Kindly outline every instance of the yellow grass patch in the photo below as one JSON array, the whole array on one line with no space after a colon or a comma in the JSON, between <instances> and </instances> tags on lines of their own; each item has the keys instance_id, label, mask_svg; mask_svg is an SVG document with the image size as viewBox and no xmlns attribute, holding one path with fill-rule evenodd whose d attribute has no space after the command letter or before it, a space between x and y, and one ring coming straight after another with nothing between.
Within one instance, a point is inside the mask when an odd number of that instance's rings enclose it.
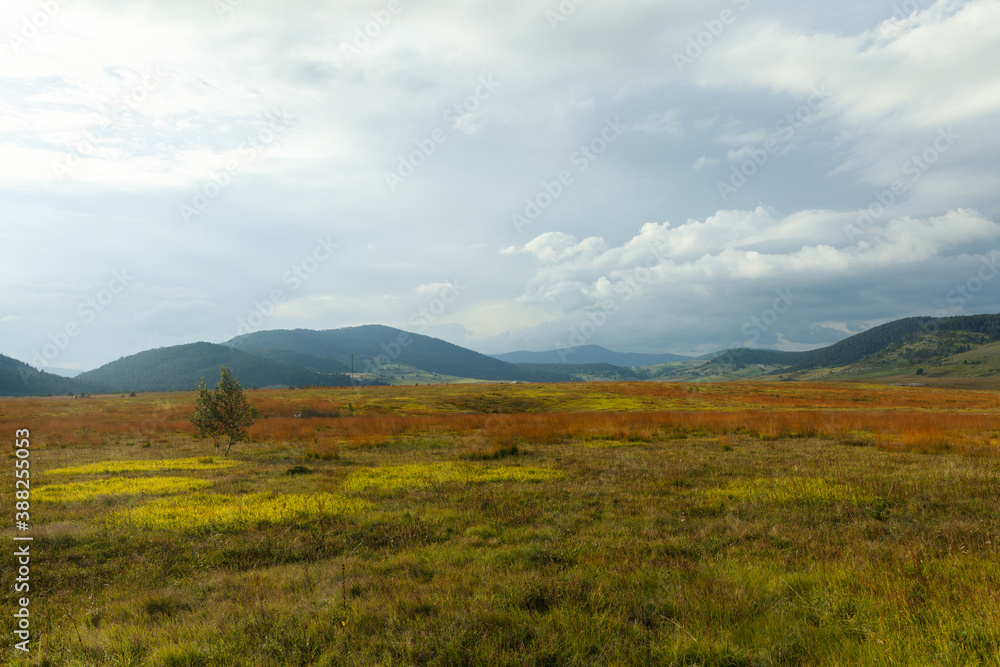
<instances>
[{"instance_id":1,"label":"yellow grass patch","mask_svg":"<svg viewBox=\"0 0 1000 667\"><path fill-rule=\"evenodd\" d=\"M352 473L345 482L344 489L350 491L361 491L370 489L383 490L418 489L448 484L464 484L505 481L524 482L538 482L561 477L561 473L557 470L528 467L502 466L479 466L461 463L439 463L437 464L411 464L373 468Z\"/></svg>"},{"instance_id":2,"label":"yellow grass patch","mask_svg":"<svg viewBox=\"0 0 1000 667\"><path fill-rule=\"evenodd\" d=\"M370 508L369 504L359 500L329 493L276 495L268 493L255 493L238 496L200 493L180 498L163 499L114 515L111 524L187 532L194 531L240 529L266 524L290 523L299 520L361 512Z\"/></svg>"},{"instance_id":3,"label":"yellow grass patch","mask_svg":"<svg viewBox=\"0 0 1000 667\"><path fill-rule=\"evenodd\" d=\"M857 503L871 500L869 495L845 484L832 482L821 478L789 477L785 478L762 478L734 481L723 487L710 489L704 493L712 504L725 501L786 503L801 502L811 503L828 502L842 502Z\"/></svg>"},{"instance_id":4,"label":"yellow grass patch","mask_svg":"<svg viewBox=\"0 0 1000 667\"><path fill-rule=\"evenodd\" d=\"M200 457L196 458L125 461L108 461L80 466L61 468L46 471L47 474L62 475L113 474L132 472L190 471L205 471L226 469L239 465L239 461L227 460L220 460L213 457Z\"/></svg>"},{"instance_id":5,"label":"yellow grass patch","mask_svg":"<svg viewBox=\"0 0 1000 667\"><path fill-rule=\"evenodd\" d=\"M114 478L74 483L42 486L34 490L32 495L33 499L44 502L75 502L88 500L100 496L145 495L164 495L199 490L211 485L211 481L181 477L151 477L149 478Z\"/></svg>"}]
</instances>

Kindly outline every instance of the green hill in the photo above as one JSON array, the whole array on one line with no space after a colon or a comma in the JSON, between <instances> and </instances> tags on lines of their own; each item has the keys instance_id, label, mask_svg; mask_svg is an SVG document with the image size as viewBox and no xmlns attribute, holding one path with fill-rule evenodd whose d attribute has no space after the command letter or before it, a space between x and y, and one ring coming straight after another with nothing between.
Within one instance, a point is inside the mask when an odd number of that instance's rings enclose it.
<instances>
[{"instance_id":1,"label":"green hill","mask_svg":"<svg viewBox=\"0 0 1000 667\"><path fill-rule=\"evenodd\" d=\"M978 333L945 330L941 331L928 331L897 341L874 355L869 356L843 370L843 373L863 373L882 370L902 370L917 366L927 366L948 365L947 359L952 356L985 349L988 338Z\"/></svg>"},{"instance_id":2,"label":"green hill","mask_svg":"<svg viewBox=\"0 0 1000 667\"><path fill-rule=\"evenodd\" d=\"M319 373L225 346L208 343L194 343L186 345L155 349L123 358L81 375L76 380L97 383L110 387L116 392L137 391L190 390L196 388L199 379L204 376L210 387L218 380L221 365L227 365L243 386L340 386L349 384L349 377L339 374Z\"/></svg>"},{"instance_id":3,"label":"green hill","mask_svg":"<svg viewBox=\"0 0 1000 667\"><path fill-rule=\"evenodd\" d=\"M253 348L253 354L282 363L303 368L320 373L349 374L350 368L347 364L330 358L326 358L291 349L261 348Z\"/></svg>"},{"instance_id":4,"label":"green hill","mask_svg":"<svg viewBox=\"0 0 1000 667\"><path fill-rule=\"evenodd\" d=\"M981 334L992 340L1000 340L1000 315L982 314L984 315L957 316L939 319L926 328L932 331L962 331Z\"/></svg>"},{"instance_id":5,"label":"green hill","mask_svg":"<svg viewBox=\"0 0 1000 667\"><path fill-rule=\"evenodd\" d=\"M992 346L993 342L1000 341L1000 315L973 315L942 318L914 317L893 321L847 338L833 345L809 352L789 352L747 349L708 355L704 364L674 364L642 369L650 379L681 381L722 381L748 378L764 374L781 375L788 379L811 380L848 380L897 381L915 375L919 367L924 378L983 378L996 376L992 370L1000 365L992 361L992 356L1000 352L1000 346ZM951 359L955 355L977 351L977 357Z\"/></svg>"},{"instance_id":6,"label":"green hill","mask_svg":"<svg viewBox=\"0 0 1000 667\"><path fill-rule=\"evenodd\" d=\"M545 381L547 374L508 363L438 339L379 325L364 326L322 331L304 330L286 330L264 331L238 337L226 343L234 348L256 353L261 349L275 349L290 350L347 364L351 364L351 354L353 354L355 372L377 374L390 364L400 364L445 376L498 381Z\"/></svg>"},{"instance_id":7,"label":"green hill","mask_svg":"<svg viewBox=\"0 0 1000 667\"><path fill-rule=\"evenodd\" d=\"M726 366L738 366L759 365L792 366L801 363L814 353L813 351L798 352L761 349L744 348L740 350L728 351L714 356L707 365Z\"/></svg>"},{"instance_id":8,"label":"green hill","mask_svg":"<svg viewBox=\"0 0 1000 667\"><path fill-rule=\"evenodd\" d=\"M887 323L810 353L744 349L739 354L724 352L702 358L628 368L608 363L510 363L431 337L377 325L323 331L305 330L266 331L241 336L224 345L197 343L146 351L111 363L72 379L42 372L9 357L0 356L0 395L15 396L194 389L202 375L211 385L218 378L220 366L227 365L244 386L337 386L351 384L347 374L353 357L355 371L366 376L366 383L418 383L472 380L499 381L564 382L572 380L649 380L699 382L760 378L780 373L784 379L865 380L892 382L911 377L919 370L926 378L976 378L981 383L998 376L1000 344L1000 315L976 315L943 318L913 317ZM584 346L577 359L609 352L595 346ZM639 358L627 355L618 357L630 362Z\"/></svg>"},{"instance_id":9,"label":"green hill","mask_svg":"<svg viewBox=\"0 0 1000 667\"><path fill-rule=\"evenodd\" d=\"M63 395L81 393L99 393L108 389L95 383L67 378L40 371L22 362L0 354L0 396L20 396Z\"/></svg>"},{"instance_id":10,"label":"green hill","mask_svg":"<svg viewBox=\"0 0 1000 667\"><path fill-rule=\"evenodd\" d=\"M970 337L963 344L970 345L983 344L1000 339L1000 315L973 315L942 318L916 317L894 321L850 337L831 346L814 351L806 359L789 370L796 371L863 365L883 365L888 358L906 356L903 351L910 349L909 360L928 360L953 354L956 338L945 334L966 334Z\"/></svg>"},{"instance_id":11,"label":"green hill","mask_svg":"<svg viewBox=\"0 0 1000 667\"><path fill-rule=\"evenodd\" d=\"M918 333L935 319L930 317L912 317L891 322L852 336L833 345L814 351L790 370L794 371L847 366L858 362L867 357L877 353L893 343Z\"/></svg>"}]
</instances>

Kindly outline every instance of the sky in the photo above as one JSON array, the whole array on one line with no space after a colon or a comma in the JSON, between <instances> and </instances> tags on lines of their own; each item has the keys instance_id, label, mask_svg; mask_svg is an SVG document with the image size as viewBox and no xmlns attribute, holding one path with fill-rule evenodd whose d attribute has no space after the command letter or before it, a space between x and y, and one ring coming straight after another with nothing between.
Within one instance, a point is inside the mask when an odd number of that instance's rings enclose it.
<instances>
[{"instance_id":1,"label":"sky","mask_svg":"<svg viewBox=\"0 0 1000 667\"><path fill-rule=\"evenodd\" d=\"M702 354L732 346L810 350L899 317L1000 312L1000 67L1000 1L582 0L385 0L267 3L260 0L7 0L0 12L0 352L39 367L86 370L143 350L198 341L224 342L241 333L270 329L328 329L376 323L434 336L489 354L593 344L621 351Z\"/></svg>"}]
</instances>

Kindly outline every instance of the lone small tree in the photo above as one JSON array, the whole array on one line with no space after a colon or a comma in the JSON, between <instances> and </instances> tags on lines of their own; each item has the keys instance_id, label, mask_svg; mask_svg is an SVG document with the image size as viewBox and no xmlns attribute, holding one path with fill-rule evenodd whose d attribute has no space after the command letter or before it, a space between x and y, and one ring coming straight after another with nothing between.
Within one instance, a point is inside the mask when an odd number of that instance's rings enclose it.
<instances>
[{"instance_id":1,"label":"lone small tree","mask_svg":"<svg viewBox=\"0 0 1000 667\"><path fill-rule=\"evenodd\" d=\"M242 387L225 365L220 368L220 379L214 393L208 389L203 376L198 383L195 412L189 419L196 428L199 436L212 438L218 454L220 438L228 438L225 456L235 443L247 440L249 427L253 424L257 411L248 402L243 393Z\"/></svg>"}]
</instances>

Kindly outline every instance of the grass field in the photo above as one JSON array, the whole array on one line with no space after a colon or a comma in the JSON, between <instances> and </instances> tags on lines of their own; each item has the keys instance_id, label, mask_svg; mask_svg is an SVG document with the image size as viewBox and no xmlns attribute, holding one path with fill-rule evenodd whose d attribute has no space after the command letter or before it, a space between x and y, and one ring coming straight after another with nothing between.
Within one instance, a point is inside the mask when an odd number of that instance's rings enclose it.
<instances>
[{"instance_id":1,"label":"grass field","mask_svg":"<svg viewBox=\"0 0 1000 667\"><path fill-rule=\"evenodd\" d=\"M1000 396L998 392L847 384L749 382L721 384L456 385L246 392L261 416L251 431L253 443L236 445L227 460L215 455L210 442L194 440L187 420L194 394L0 400L0 433L32 430L31 654L13 651L13 560L7 562L0 663L55 666L521 665L1000 665ZM13 518L14 460L11 454L2 478L5 515ZM9 553L15 531L4 528Z\"/></svg>"}]
</instances>

